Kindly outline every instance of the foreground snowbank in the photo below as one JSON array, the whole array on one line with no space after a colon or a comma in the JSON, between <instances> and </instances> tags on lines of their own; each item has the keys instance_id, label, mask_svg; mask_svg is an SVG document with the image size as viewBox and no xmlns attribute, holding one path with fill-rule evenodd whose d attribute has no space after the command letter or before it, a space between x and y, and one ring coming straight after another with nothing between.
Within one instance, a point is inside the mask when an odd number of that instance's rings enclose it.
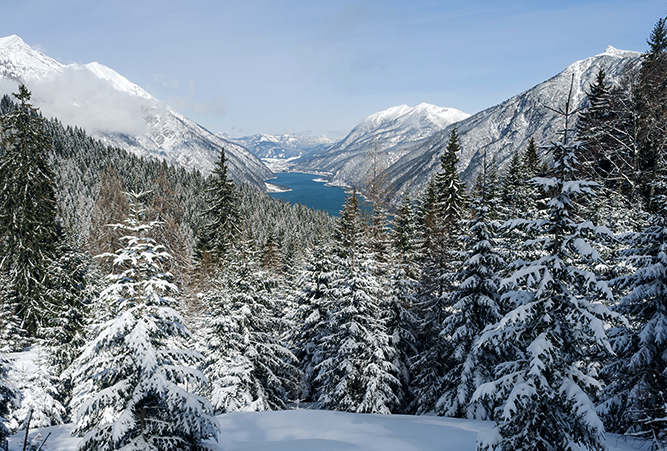
<instances>
[{"instance_id":1,"label":"foreground snowbank","mask_svg":"<svg viewBox=\"0 0 667 451\"><path fill-rule=\"evenodd\" d=\"M478 432L488 431L493 425L489 422L465 420L429 416L367 415L315 410L291 410L274 412L247 412L222 415L217 417L220 423L219 442L211 442L211 449L218 451L308 451L312 450L327 451L474 451ZM44 447L44 451L75 451L79 440L70 436L72 424L35 430L29 437L34 437L39 432L43 439L48 433L52 433ZM610 451L636 451L648 448L635 442L625 442L610 434L608 441ZM22 449L24 433L19 433L10 440L10 451L18 451Z\"/></svg>"}]
</instances>

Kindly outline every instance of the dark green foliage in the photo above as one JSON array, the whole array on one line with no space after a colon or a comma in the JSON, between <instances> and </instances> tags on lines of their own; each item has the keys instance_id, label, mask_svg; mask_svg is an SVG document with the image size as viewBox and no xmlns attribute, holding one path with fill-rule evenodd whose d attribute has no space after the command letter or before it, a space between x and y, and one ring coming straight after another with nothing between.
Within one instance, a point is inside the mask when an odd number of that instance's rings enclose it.
<instances>
[{"instance_id":1,"label":"dark green foliage","mask_svg":"<svg viewBox=\"0 0 667 451\"><path fill-rule=\"evenodd\" d=\"M443 322L450 312L449 294L454 288L454 277L458 251L461 249L461 221L465 213L465 198L463 194L464 186L460 180L456 166L458 159L456 153L461 150L456 129L452 129L447 146L441 158L441 166L439 172L435 174L423 198L418 221L420 225L422 271L416 295L415 309L420 321L418 340L419 354L412 364L414 400L410 410L420 414L433 411L442 392L443 377L448 363L441 357L450 353L448 341L441 335Z\"/></svg>"},{"instance_id":2,"label":"dark green foliage","mask_svg":"<svg viewBox=\"0 0 667 451\"><path fill-rule=\"evenodd\" d=\"M647 41L649 45L649 51L645 54L645 58L649 66L653 62L657 59L663 56L664 53L667 49L667 18L661 18L655 25Z\"/></svg>"},{"instance_id":3,"label":"dark green foliage","mask_svg":"<svg viewBox=\"0 0 667 451\"><path fill-rule=\"evenodd\" d=\"M531 176L536 176L542 172L545 172L545 166L539 154L538 148L532 136L529 140L526 150L523 156L524 171Z\"/></svg>"},{"instance_id":4,"label":"dark green foliage","mask_svg":"<svg viewBox=\"0 0 667 451\"><path fill-rule=\"evenodd\" d=\"M51 281L50 295L59 307L55 316L49 320L43 334L49 344L52 363L56 370L56 374L60 374L69 367L85 344L85 330L92 301L98 294L99 284L99 277L93 269L91 260L86 254L62 247L59 251L59 259L53 262L49 269Z\"/></svg>"},{"instance_id":5,"label":"dark green foliage","mask_svg":"<svg viewBox=\"0 0 667 451\"><path fill-rule=\"evenodd\" d=\"M203 252L209 252L214 263L221 263L233 245L239 234L239 227L240 215L238 207L238 194L234 183L227 175L226 158L223 150L213 172L207 180L205 195L207 208L202 213L204 223L199 233L197 252L200 257Z\"/></svg>"},{"instance_id":6,"label":"dark green foliage","mask_svg":"<svg viewBox=\"0 0 667 451\"><path fill-rule=\"evenodd\" d=\"M492 417L492 412L486 410L476 403L471 403L473 394L480 385L493 379L493 366L498 360L493 351L477 348L478 340L486 328L497 323L504 313L500 300L500 275L506 266L498 246L496 236L501 224L494 220L497 215L497 178L494 161L487 165L484 154L484 165L473 192L475 196L472 206L472 218L466 223L469 232L465 239L465 248L461 255L463 262L458 266L459 270L454 278L459 283L449 297L450 313L444 320L441 333L449 342L449 353L444 358L447 363L447 370L444 376L444 387L436 407L437 412L442 415L450 416L487 419Z\"/></svg>"},{"instance_id":7,"label":"dark green foliage","mask_svg":"<svg viewBox=\"0 0 667 451\"><path fill-rule=\"evenodd\" d=\"M56 313L55 301L49 295L49 266L55 257L60 235L56 221L57 207L55 189L55 176L47 160L52 149L43 121L30 103L30 93L22 84L15 96L19 103L17 108L0 117L2 154L0 158L0 252L2 256L0 268L8 276L4 302L16 303L16 311L11 312L20 319L21 326L31 338L37 336L40 328L45 326L46 318Z\"/></svg>"},{"instance_id":8,"label":"dark green foliage","mask_svg":"<svg viewBox=\"0 0 667 451\"><path fill-rule=\"evenodd\" d=\"M667 240L667 222L662 214L653 214L646 228L640 232L627 235L626 240L631 247L621 251L629 264L637 270L633 273L616 279L616 284L627 293L616 306L616 310L627 318L629 322L626 326L612 329L610 335L617 357L602 371L608 383L603 397L604 401L599 410L604 414L605 424L609 431L630 434L654 441L654 446L667 444L666 426L667 408L667 342L665 338L665 329L667 325L667 305L664 294L667 286L666 273L667 262L664 251Z\"/></svg>"}]
</instances>

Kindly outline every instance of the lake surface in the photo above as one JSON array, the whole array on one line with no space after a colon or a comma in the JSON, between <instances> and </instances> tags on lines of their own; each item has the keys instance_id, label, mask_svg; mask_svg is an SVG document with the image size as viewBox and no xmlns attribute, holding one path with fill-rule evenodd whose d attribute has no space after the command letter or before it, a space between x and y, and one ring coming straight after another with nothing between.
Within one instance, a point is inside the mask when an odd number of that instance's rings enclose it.
<instances>
[{"instance_id":1,"label":"lake surface","mask_svg":"<svg viewBox=\"0 0 667 451\"><path fill-rule=\"evenodd\" d=\"M270 183L288 187L293 191L274 193L269 193L272 198L281 198L292 203L300 203L314 209L324 210L333 216L339 216L339 213L342 208L345 201L345 189L333 186L327 186L322 182L314 182L321 176L309 174L289 172L287 173L276 173L276 178L266 181Z\"/></svg>"}]
</instances>

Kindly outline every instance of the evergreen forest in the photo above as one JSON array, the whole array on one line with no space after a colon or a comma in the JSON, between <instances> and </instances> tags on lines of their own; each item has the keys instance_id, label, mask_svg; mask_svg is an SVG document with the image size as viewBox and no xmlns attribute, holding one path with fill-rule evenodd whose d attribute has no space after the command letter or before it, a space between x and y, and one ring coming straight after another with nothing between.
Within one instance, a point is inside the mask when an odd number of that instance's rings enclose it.
<instances>
[{"instance_id":1,"label":"evergreen forest","mask_svg":"<svg viewBox=\"0 0 667 451\"><path fill-rule=\"evenodd\" d=\"M549 144L532 141L501 171L492 155L484 155L473 186L464 186L456 169L461 145L455 128L440 156L440 166L424 191L391 206L378 148L369 151L372 170L360 186L349 191L339 219L301 205L291 205L229 179L224 151L210 176L131 155L123 149L107 147L81 130L41 116L25 86L0 102L0 450L10 434L23 429L73 422L83 450L194 450L217 433L215 415L227 412L277 410L305 404L321 409L374 414L427 414L494 421L495 430L477 443L478 450L606 450L605 431L645 440L653 450L667 448L667 49L667 19L659 19L648 39L649 49L638 64L628 67L620 84L610 84L601 69L582 109L566 97L546 106L562 118L561 132ZM9 354L39 349L39 369L10 379Z\"/></svg>"}]
</instances>

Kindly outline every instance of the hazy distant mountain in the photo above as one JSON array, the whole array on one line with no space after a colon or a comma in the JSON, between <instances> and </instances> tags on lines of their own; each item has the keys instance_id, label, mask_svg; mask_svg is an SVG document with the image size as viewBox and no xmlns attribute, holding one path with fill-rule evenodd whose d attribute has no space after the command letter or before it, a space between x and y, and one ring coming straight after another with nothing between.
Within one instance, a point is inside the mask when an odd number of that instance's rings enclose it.
<instances>
[{"instance_id":1,"label":"hazy distant mountain","mask_svg":"<svg viewBox=\"0 0 667 451\"><path fill-rule=\"evenodd\" d=\"M590 84L594 82L600 68L604 69L611 84L619 80L628 64L639 59L641 53L618 50L610 46L604 53L574 63L554 77L500 104L468 117L464 116L443 126L426 136L432 128L426 128L421 136L403 133L403 126L388 130L386 126L376 127L383 132L376 131L372 124L385 124L384 119L399 116L398 111L408 107L399 107L372 116L354 129L346 139L325 151L311 154L299 160L298 168L318 172L330 172L333 183L359 186L363 181L362 175L366 166L363 157L364 149L370 147L377 133L378 144L387 154L389 180L396 200L406 191L415 194L423 188L431 175L439 169L439 156L444 150L452 127L457 127L462 147L459 166L464 182L471 180L478 168L478 162L485 150L489 156L495 155L501 167L505 167L515 149L525 149L528 139L533 136L538 144L547 144L563 125L561 119L546 107L558 108L563 106L574 74L575 105L580 106L584 103Z\"/></svg>"},{"instance_id":2,"label":"hazy distant mountain","mask_svg":"<svg viewBox=\"0 0 667 451\"><path fill-rule=\"evenodd\" d=\"M274 158L286 159L303 156L313 151L327 148L334 144L336 140L324 136L318 137L295 134L272 135L264 134L258 134L250 136L238 138L232 138L226 135L218 134L223 138L241 145L260 158Z\"/></svg>"},{"instance_id":3,"label":"hazy distant mountain","mask_svg":"<svg viewBox=\"0 0 667 451\"><path fill-rule=\"evenodd\" d=\"M358 125L341 141L328 148L314 151L295 161L294 168L298 170L330 173L332 182L351 185L357 184L368 166L367 152L377 146L384 153L387 165L391 165L405 155L408 149L421 142L449 125L467 118L469 114L450 108L443 108L424 103L412 108L404 104L372 115Z\"/></svg>"},{"instance_id":4,"label":"hazy distant mountain","mask_svg":"<svg viewBox=\"0 0 667 451\"><path fill-rule=\"evenodd\" d=\"M56 117L66 124L85 128L89 133L110 145L121 147L141 156L159 158L186 168L199 170L206 174L212 170L222 148L226 150L230 175L236 182L249 183L264 190L264 180L272 177L271 171L257 158L240 145L227 141L174 111L170 107L154 98L144 90L109 68L97 63L64 65L26 45L17 35L0 39L0 95L16 91L16 83L23 83L32 91L34 104L39 107L46 117Z\"/></svg>"}]
</instances>

